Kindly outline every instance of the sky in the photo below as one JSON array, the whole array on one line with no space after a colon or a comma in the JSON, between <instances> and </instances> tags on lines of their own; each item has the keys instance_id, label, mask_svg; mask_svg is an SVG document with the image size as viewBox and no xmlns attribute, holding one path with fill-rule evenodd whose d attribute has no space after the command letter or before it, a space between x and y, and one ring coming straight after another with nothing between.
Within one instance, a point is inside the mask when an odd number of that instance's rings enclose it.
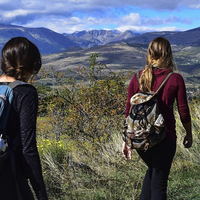
<instances>
[{"instance_id":1,"label":"sky","mask_svg":"<svg viewBox=\"0 0 200 200\"><path fill-rule=\"evenodd\" d=\"M112 30L116 29L120 31L132 30L132 31L140 33L155 31L183 31L195 28L200 27L200 0L0 0L0 24L6 24L17 25L27 27L44 27L59 33L71 33L84 30L98 30L103 29L108 30Z\"/></svg>"}]
</instances>

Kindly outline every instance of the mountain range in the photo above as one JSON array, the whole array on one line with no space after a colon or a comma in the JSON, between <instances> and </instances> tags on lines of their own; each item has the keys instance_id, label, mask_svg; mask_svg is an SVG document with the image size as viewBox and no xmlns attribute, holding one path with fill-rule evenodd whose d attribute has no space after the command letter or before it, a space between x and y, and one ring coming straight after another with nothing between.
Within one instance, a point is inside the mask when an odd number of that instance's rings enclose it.
<instances>
[{"instance_id":1,"label":"mountain range","mask_svg":"<svg viewBox=\"0 0 200 200\"><path fill-rule=\"evenodd\" d=\"M26 37L36 44L42 54L49 54L80 49L90 48L93 47L100 46L111 43L116 43L122 41L128 43L138 43L142 44L148 43L154 38L158 36L162 36L168 38L172 44L181 45L187 45L200 46L200 28L192 29L187 31L179 32L165 32L167 31L159 32L150 32L142 34L135 33L129 30L122 32L115 30L99 30L81 31L70 34L65 33L61 34L46 28L28 28L20 26L6 25L0 24L0 51L3 46L10 38L18 36L22 36Z\"/></svg>"},{"instance_id":2,"label":"mountain range","mask_svg":"<svg viewBox=\"0 0 200 200\"><path fill-rule=\"evenodd\" d=\"M200 46L200 27L197 28L185 31L179 32L168 31L158 32L145 33L136 37L132 37L126 40L124 40L128 43L148 43L153 39L159 36L162 36L168 39L173 46L173 44L178 45L189 45Z\"/></svg>"},{"instance_id":3,"label":"mountain range","mask_svg":"<svg viewBox=\"0 0 200 200\"><path fill-rule=\"evenodd\" d=\"M27 28L19 26L5 25L0 24L0 51L3 46L11 37L22 36L26 37L38 46L43 58L43 66L47 67L51 65L56 67L59 70L66 71L70 68L74 68L80 66L88 66L91 53L99 53L98 61L99 61L116 70L124 68L123 69L130 70L134 65L134 69L139 69L145 65L147 47L150 41L154 38L160 36L166 37L171 42L174 57L180 71L186 75L190 76L191 74L195 75L199 75L200 51L200 27L185 31L177 32L173 31L149 32L142 34L135 33L129 30L122 32L115 30L101 30L81 31L70 34L65 33L61 34L46 28Z\"/></svg>"},{"instance_id":4,"label":"mountain range","mask_svg":"<svg viewBox=\"0 0 200 200\"><path fill-rule=\"evenodd\" d=\"M37 45L39 49L42 54L49 54L61 52L69 50L75 50L85 48L89 48L106 44L106 43L119 41L120 40L127 39L136 35L130 31L121 32L117 31L108 30L102 30L82 31L69 34L64 33L64 34L57 33L49 29L45 28L29 28L18 26L8 25L4 25L0 24L0 51L3 46L10 38L20 36L27 37L31 41Z\"/></svg>"}]
</instances>

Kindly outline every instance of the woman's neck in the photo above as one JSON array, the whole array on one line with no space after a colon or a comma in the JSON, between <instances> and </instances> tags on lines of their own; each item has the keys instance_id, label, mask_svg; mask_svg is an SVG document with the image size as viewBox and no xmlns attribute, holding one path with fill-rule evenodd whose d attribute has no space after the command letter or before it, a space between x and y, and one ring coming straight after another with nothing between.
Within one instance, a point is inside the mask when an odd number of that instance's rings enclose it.
<instances>
[{"instance_id":1,"label":"woman's neck","mask_svg":"<svg viewBox=\"0 0 200 200\"><path fill-rule=\"evenodd\" d=\"M1 77L0 75L0 82L14 82L16 79L14 77L6 76L4 73Z\"/></svg>"}]
</instances>

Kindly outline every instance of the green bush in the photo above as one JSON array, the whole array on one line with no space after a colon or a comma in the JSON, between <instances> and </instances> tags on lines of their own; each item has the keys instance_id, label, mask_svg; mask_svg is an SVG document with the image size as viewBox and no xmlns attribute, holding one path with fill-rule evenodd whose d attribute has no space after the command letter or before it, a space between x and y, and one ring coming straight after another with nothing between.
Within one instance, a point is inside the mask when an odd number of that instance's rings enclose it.
<instances>
[{"instance_id":1,"label":"green bush","mask_svg":"<svg viewBox=\"0 0 200 200\"><path fill-rule=\"evenodd\" d=\"M110 200L138 200L140 193L145 172L147 168L134 150L133 153L133 160L127 161L121 156L122 140L121 135L123 122L124 118L127 92L127 81L131 79L132 74L119 72L115 73L109 70L106 66L96 62L98 55L94 53L90 59L91 64L88 69L80 67L73 71L74 77L66 79L62 73L54 72L55 84L51 89L47 89L43 88L39 90L41 111L38 118L38 147L41 158L45 182L50 199L67 200L109 199ZM178 137L177 144L177 149L169 179L168 196L169 200L200 199L200 177L199 173L200 167L199 162L200 158L199 139L200 135L199 133L200 103L195 101L190 104L194 137L194 143L192 149L185 149L182 144L183 138L185 133L178 116L178 112L176 108L175 110L177 133ZM44 74L47 78L51 73ZM45 101L45 105L42 109L42 107Z\"/></svg>"}]
</instances>

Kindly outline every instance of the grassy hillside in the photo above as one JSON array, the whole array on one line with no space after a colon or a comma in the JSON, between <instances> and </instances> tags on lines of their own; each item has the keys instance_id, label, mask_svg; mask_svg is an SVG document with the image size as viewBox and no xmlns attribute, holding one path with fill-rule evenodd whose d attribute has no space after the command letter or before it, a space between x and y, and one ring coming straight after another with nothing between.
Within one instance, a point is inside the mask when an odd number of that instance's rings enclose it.
<instances>
[{"instance_id":1,"label":"grassy hillside","mask_svg":"<svg viewBox=\"0 0 200 200\"><path fill-rule=\"evenodd\" d=\"M98 62L104 63L111 69L117 72L122 69L125 71L128 70L136 71L140 69L144 68L146 61L146 56L148 44L133 44L135 43L130 44L122 42L121 43L109 44L101 46L88 49L79 50L73 51L68 51L56 54L43 55L42 57L43 63L43 67L47 68L50 66L54 66L56 70L62 71L66 72L67 77L72 75L68 70L73 69L80 67L84 67L88 69L88 67L90 62L88 58L89 58L92 53L98 53L99 57L98 58ZM196 46L188 45L172 45L173 55L179 71L186 79L191 76L196 76L200 77L199 64L200 66L200 47Z\"/></svg>"},{"instance_id":2,"label":"grassy hillside","mask_svg":"<svg viewBox=\"0 0 200 200\"><path fill-rule=\"evenodd\" d=\"M129 45L125 43L118 43L116 44L109 44L98 47L87 49L75 51L69 51L56 54L44 55L42 57L43 63L43 67L49 68L47 67L52 66L54 66L57 70L61 71L65 71L67 75L69 73L68 69L73 69L79 67L84 67L88 68L89 64L90 64L89 59L90 55L93 53L98 53L99 56L97 61L105 64L110 68L117 71L123 68L124 70L135 69L141 68L141 66L144 66L145 62L146 49L146 45Z\"/></svg>"},{"instance_id":3,"label":"grassy hillside","mask_svg":"<svg viewBox=\"0 0 200 200\"><path fill-rule=\"evenodd\" d=\"M73 71L74 77L66 79L62 72L55 71L52 76L52 71L43 71L43 80L50 76L54 78L54 87L38 86L39 98L38 137L38 147L41 158L45 182L50 200L134 200L138 200L145 172L147 168L134 150L133 153L133 159L128 161L124 160L121 153L122 143L121 135L125 109L127 90L126 82L131 78L132 74L125 74L122 72L115 73L106 66L96 62L97 55L93 54L90 58L89 71L82 67ZM168 200L185 200L192 199L196 200L200 199L200 177L199 173L200 167L199 163L200 157L200 135L199 131L200 105L198 101L193 100L190 105L194 138L194 143L192 149L185 149L182 144L183 138L185 133L181 124L176 107L174 111L176 118L177 133L178 137L177 145L177 149L169 179ZM84 82L77 81L76 76L82 76ZM107 70L107 74L102 73L102 71Z\"/></svg>"},{"instance_id":4,"label":"grassy hillside","mask_svg":"<svg viewBox=\"0 0 200 200\"><path fill-rule=\"evenodd\" d=\"M133 150L133 159L130 161L126 161L122 158L121 151L122 142L121 137L120 130L116 130L108 141L100 143L98 148L94 148L93 145L86 142L80 146L74 140L67 138L61 139L59 143L51 139L38 142L42 160L44 177L50 199L69 199L86 200L90 199L97 200L109 199L118 200L118 199L125 200L133 199L138 200L146 168L147 169L145 165ZM176 155L172 167L169 179L168 195L168 199L173 200L184 200L193 199L198 200L200 197L199 152L199 147L196 146L199 142L199 135L194 131L195 142L192 148L188 150L184 149L182 143L183 135L180 134L181 129L178 129L178 145ZM40 148L44 148L42 154Z\"/></svg>"}]
</instances>

